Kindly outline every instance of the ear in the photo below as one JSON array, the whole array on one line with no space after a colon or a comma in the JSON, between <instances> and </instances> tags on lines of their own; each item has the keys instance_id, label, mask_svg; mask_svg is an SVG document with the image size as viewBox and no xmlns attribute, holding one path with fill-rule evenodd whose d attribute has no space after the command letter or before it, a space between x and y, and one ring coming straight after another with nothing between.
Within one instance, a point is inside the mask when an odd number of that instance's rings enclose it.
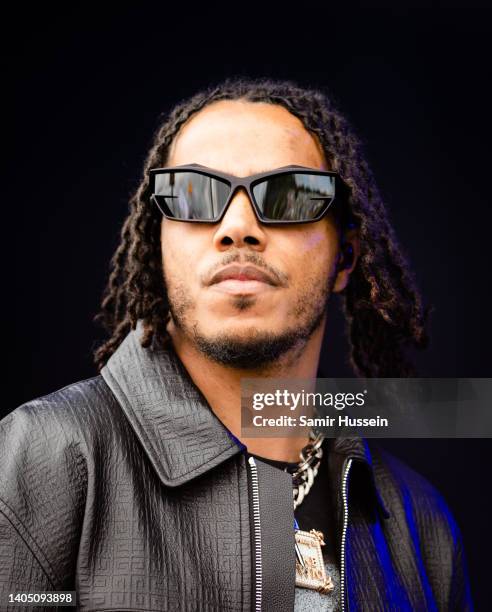
<instances>
[{"instance_id":1,"label":"ear","mask_svg":"<svg viewBox=\"0 0 492 612\"><path fill-rule=\"evenodd\" d=\"M356 265L360 252L360 241L357 228L345 231L338 255L337 270L338 270L335 282L333 287L332 292L337 293L343 291L347 285L351 274Z\"/></svg>"}]
</instances>

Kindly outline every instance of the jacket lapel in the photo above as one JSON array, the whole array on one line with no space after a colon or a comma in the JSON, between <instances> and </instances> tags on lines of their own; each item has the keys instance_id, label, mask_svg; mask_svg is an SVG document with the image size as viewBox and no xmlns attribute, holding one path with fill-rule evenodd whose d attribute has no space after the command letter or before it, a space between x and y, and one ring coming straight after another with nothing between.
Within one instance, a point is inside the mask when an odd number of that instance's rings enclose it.
<instances>
[{"instance_id":1,"label":"jacket lapel","mask_svg":"<svg viewBox=\"0 0 492 612\"><path fill-rule=\"evenodd\" d=\"M149 457L162 482L167 486L176 487L200 475L241 451L241 447L234 442L223 425L210 408L206 400L192 380L171 346L168 350L141 347L139 339L142 330L140 324L130 332L101 370L101 374L115 396Z\"/></svg>"},{"instance_id":2,"label":"jacket lapel","mask_svg":"<svg viewBox=\"0 0 492 612\"><path fill-rule=\"evenodd\" d=\"M379 513L379 518L388 519L390 515L375 484L372 465L372 457L366 440L360 437L342 438L344 437L330 439L328 458L328 466L330 477L330 491L335 519L337 548L340 553L344 517L343 488L343 478L349 459L353 460L347 484L347 498L357 505L370 522L375 519L375 512Z\"/></svg>"}]
</instances>

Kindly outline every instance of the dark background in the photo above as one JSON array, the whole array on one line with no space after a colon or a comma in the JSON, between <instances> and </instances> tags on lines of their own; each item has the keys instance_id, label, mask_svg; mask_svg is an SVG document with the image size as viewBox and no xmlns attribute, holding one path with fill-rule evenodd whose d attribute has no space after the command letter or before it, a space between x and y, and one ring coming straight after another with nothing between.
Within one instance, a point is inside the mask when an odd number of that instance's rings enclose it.
<instances>
[{"instance_id":1,"label":"dark background","mask_svg":"<svg viewBox=\"0 0 492 612\"><path fill-rule=\"evenodd\" d=\"M158 123L158 115L202 87L233 75L264 76L292 79L303 85L328 87L366 143L367 153L388 205L402 247L410 259L425 300L436 306L431 321L432 344L417 360L421 377L490 377L489 272L490 217L486 187L490 180L488 120L491 99L488 92L490 21L482 6L432 3L325 3L279 8L268 16L265 5L228 5L227 10L197 9L186 3L139 4L138 8L119 5L98 8L16 9L3 24L2 47L3 100L7 103L3 141L7 152L2 243L5 249L3 294L7 396L0 417L26 401L96 374L91 353L100 336L92 321L97 309L130 195L139 182L144 157ZM461 528L467 553L476 608L488 609L490 554L490 440L391 440L384 444L425 476L444 494ZM347 347L342 334L343 321L333 302L321 362L328 375L352 376L346 364Z\"/></svg>"}]
</instances>

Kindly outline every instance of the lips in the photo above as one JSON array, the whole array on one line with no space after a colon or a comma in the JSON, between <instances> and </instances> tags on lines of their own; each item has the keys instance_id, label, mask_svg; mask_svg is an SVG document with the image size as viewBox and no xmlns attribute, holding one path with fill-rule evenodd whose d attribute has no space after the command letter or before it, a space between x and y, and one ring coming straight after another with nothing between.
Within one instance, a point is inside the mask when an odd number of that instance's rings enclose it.
<instances>
[{"instance_id":1,"label":"lips","mask_svg":"<svg viewBox=\"0 0 492 612\"><path fill-rule=\"evenodd\" d=\"M259 281L274 286L278 285L277 284L274 279L266 273L253 266L230 265L220 270L212 276L209 284L211 285L219 283L223 281L231 279L241 281Z\"/></svg>"}]
</instances>

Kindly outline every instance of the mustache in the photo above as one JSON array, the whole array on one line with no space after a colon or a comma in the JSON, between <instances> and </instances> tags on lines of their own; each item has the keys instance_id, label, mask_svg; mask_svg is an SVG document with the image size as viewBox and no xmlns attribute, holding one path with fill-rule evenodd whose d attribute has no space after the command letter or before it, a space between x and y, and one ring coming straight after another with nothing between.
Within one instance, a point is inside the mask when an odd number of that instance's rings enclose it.
<instances>
[{"instance_id":1,"label":"mustache","mask_svg":"<svg viewBox=\"0 0 492 612\"><path fill-rule=\"evenodd\" d=\"M208 284L210 278L212 277L216 270L233 263L243 264L250 263L261 269L265 270L276 282L279 287L288 287L289 278L287 274L272 266L263 260L263 258L256 253L249 253L242 256L240 252L227 253L228 254L210 268L201 278L201 284L204 286Z\"/></svg>"}]
</instances>

